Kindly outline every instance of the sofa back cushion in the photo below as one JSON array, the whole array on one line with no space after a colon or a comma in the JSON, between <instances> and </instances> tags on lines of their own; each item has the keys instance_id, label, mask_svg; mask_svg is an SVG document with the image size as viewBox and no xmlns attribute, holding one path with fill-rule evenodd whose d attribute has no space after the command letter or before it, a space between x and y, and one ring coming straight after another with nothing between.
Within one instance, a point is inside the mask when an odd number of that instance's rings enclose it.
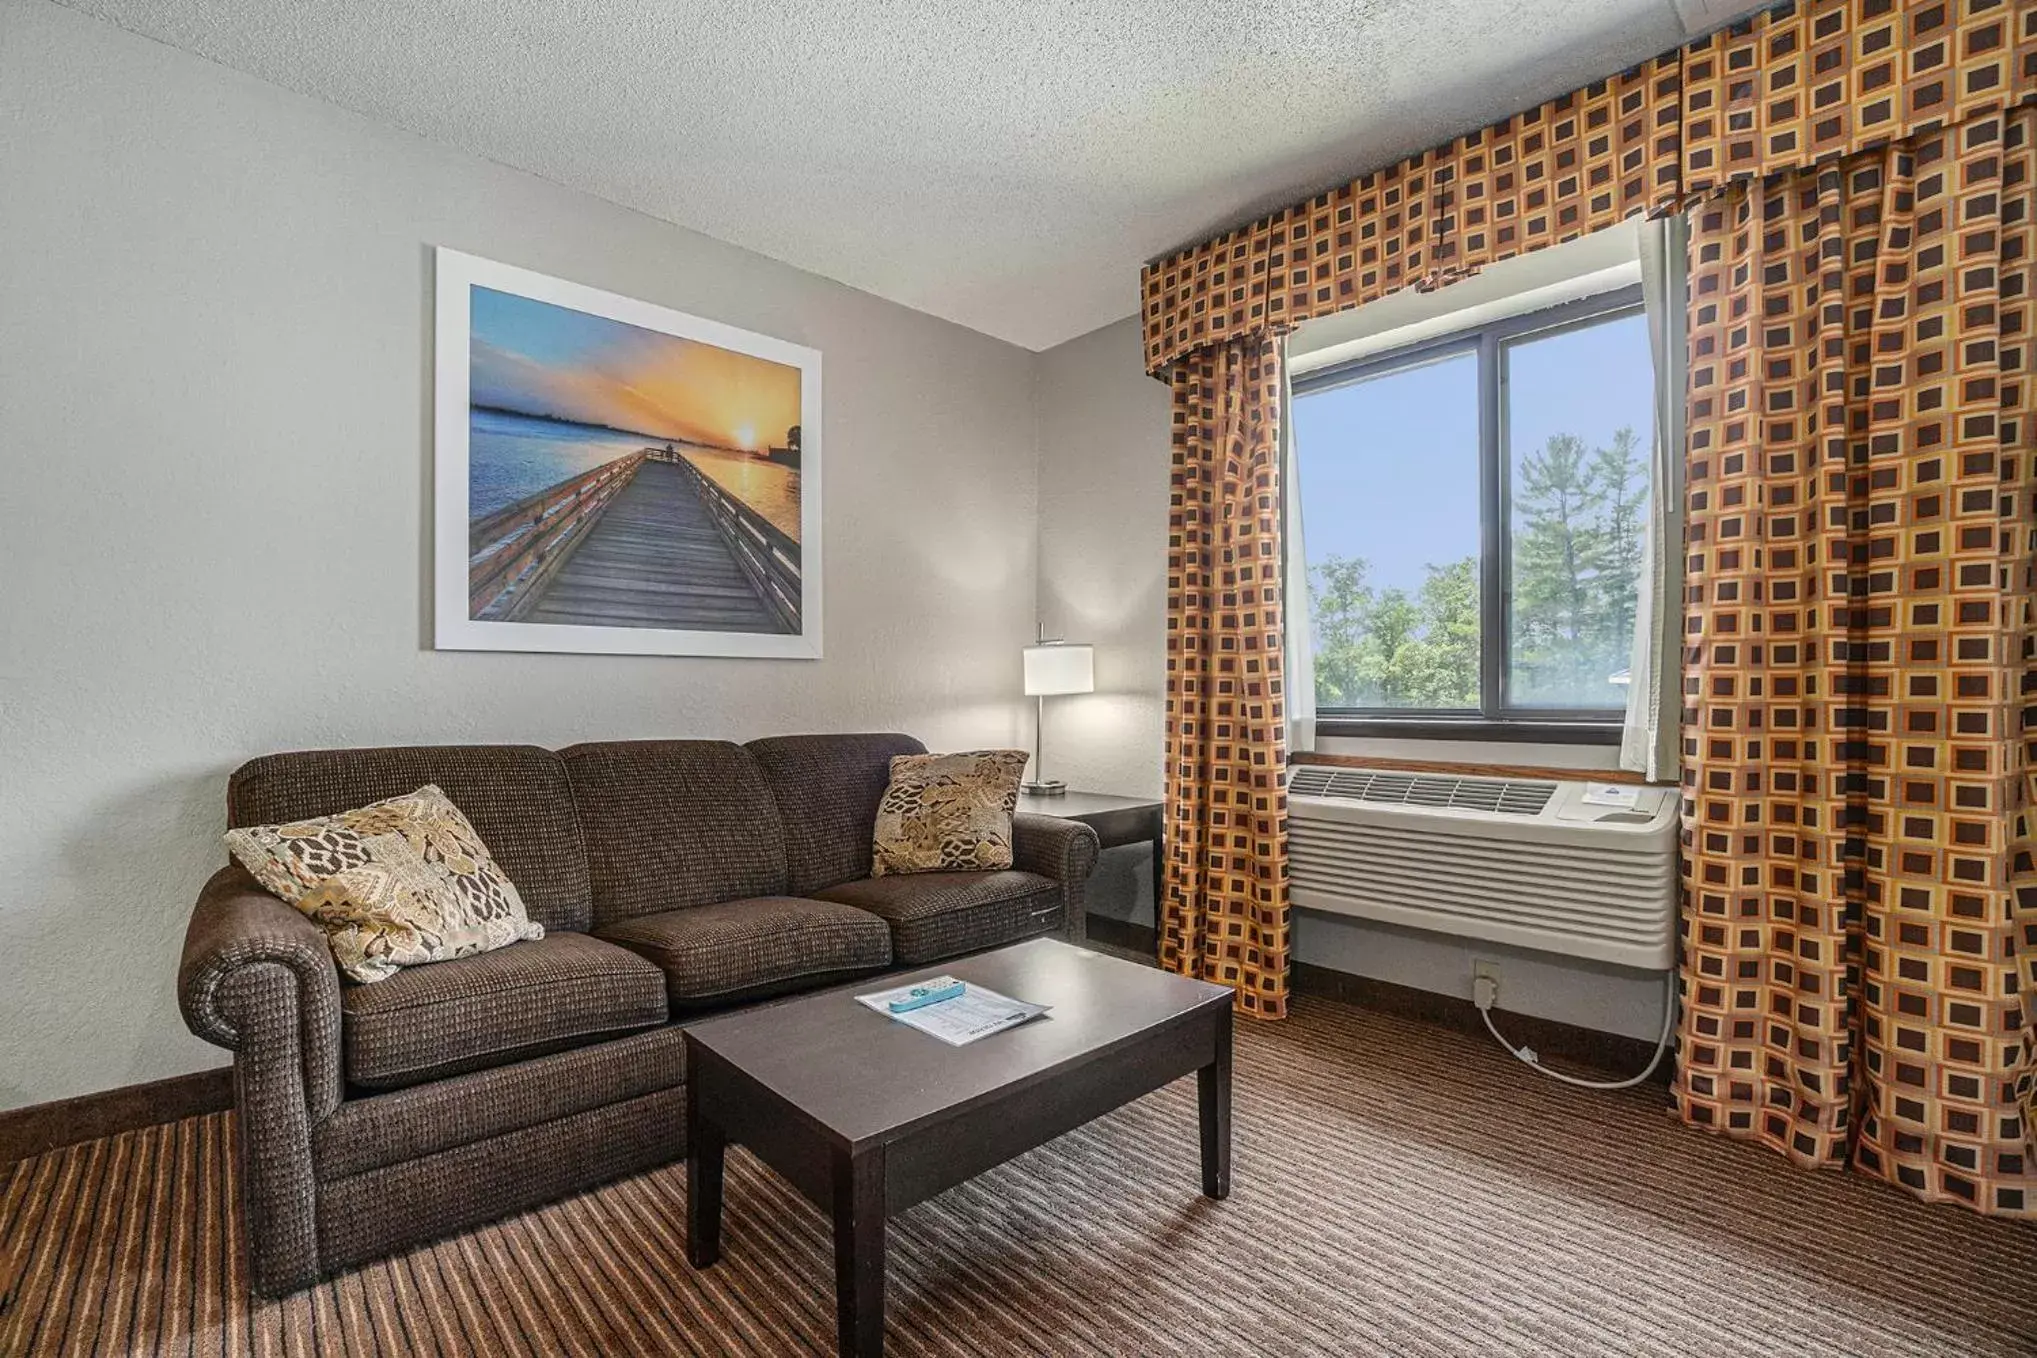
<instances>
[{"instance_id":1,"label":"sofa back cushion","mask_svg":"<svg viewBox=\"0 0 2037 1358\"><path fill-rule=\"evenodd\" d=\"M746 748L757 758L774 797L784 829L790 895L805 895L840 883L871 876L873 861L873 834L879 802L890 780L890 761L894 755L926 753L925 746L910 736L899 734L848 734L771 737L750 742Z\"/></svg>"},{"instance_id":2,"label":"sofa back cushion","mask_svg":"<svg viewBox=\"0 0 2037 1358\"><path fill-rule=\"evenodd\" d=\"M463 745L321 750L271 754L249 761L232 774L228 788L228 828L278 824L333 815L436 784L467 819L519 892L530 918L551 929L585 931L590 923L588 869L564 764L556 753L535 746Z\"/></svg>"},{"instance_id":3,"label":"sofa back cushion","mask_svg":"<svg viewBox=\"0 0 2037 1358\"><path fill-rule=\"evenodd\" d=\"M647 914L738 899L785 894L787 871L784 836L776 803L755 758L741 746L723 741L650 740L585 743L562 750L588 854L593 917L598 927Z\"/></svg>"}]
</instances>

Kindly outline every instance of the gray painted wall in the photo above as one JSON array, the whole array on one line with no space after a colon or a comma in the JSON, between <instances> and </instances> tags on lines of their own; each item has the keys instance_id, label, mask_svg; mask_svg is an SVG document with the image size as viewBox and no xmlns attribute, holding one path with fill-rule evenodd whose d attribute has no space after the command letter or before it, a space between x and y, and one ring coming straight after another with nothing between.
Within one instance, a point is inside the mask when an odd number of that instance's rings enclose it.
<instances>
[{"instance_id":1,"label":"gray painted wall","mask_svg":"<svg viewBox=\"0 0 2037 1358\"><path fill-rule=\"evenodd\" d=\"M1140 327L1133 316L1039 354L1040 560L1039 597L1043 630L1094 645L1096 693L1047 700L1045 760L1071 787L1158 797L1162 789L1166 559L1171 406L1169 387L1142 374ZM1152 857L1145 846L1129 846L1103 853L1088 891L1092 912L1150 925L1153 920Z\"/></svg>"},{"instance_id":2,"label":"gray painted wall","mask_svg":"<svg viewBox=\"0 0 2037 1358\"><path fill-rule=\"evenodd\" d=\"M1095 693L1047 700L1045 762L1071 786L1154 797L1161 792L1165 659L1166 549L1171 408L1169 387L1142 374L1139 323L1130 317L1039 354L1036 398L1040 446L1039 603L1043 630L1095 646Z\"/></svg>"},{"instance_id":3,"label":"gray painted wall","mask_svg":"<svg viewBox=\"0 0 2037 1358\"><path fill-rule=\"evenodd\" d=\"M1165 572L1170 399L1168 388L1144 375L1137 318L1128 318L1040 355L1040 602L1045 626L1096 645L1097 695L1048 701L1048 757L1072 786L1134 794L1159 792L1163 730ZM1651 1040L1659 1033L1663 987L1659 976L1315 912L1297 912L1294 954L1303 961L1469 999L1473 961L1487 958L1500 964L1502 1005L1522 1012ZM1322 748L1421 759L1467 758L1612 768L1615 752L1599 747L1520 745L1466 747L1462 742L1331 742ZM1151 870L1141 848L1106 853L1089 891L1092 911L1151 925Z\"/></svg>"},{"instance_id":4,"label":"gray painted wall","mask_svg":"<svg viewBox=\"0 0 2037 1358\"><path fill-rule=\"evenodd\" d=\"M225 774L256 752L324 744L752 735L806 729L902 728L947 748L1029 741L1015 670L1035 620L1034 355L978 334L290 93L38 0L0 2L0 756L0 1108L218 1065L225 1055L187 1035L174 1003L174 968L193 893L218 862ZM825 352L827 659L807 662L436 653L426 645L431 324L429 247L440 243L817 347Z\"/></svg>"}]
</instances>

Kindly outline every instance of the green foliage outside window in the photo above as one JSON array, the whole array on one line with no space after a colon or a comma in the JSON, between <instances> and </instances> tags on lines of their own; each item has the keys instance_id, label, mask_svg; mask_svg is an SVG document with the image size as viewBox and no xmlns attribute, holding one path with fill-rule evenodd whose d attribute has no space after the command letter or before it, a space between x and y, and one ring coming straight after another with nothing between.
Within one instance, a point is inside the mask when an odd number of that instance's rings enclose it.
<instances>
[{"instance_id":1,"label":"green foliage outside window","mask_svg":"<svg viewBox=\"0 0 2037 1358\"><path fill-rule=\"evenodd\" d=\"M1611 680L1628 669L1643 548L1649 472L1634 429L1620 428L1606 447L1592 448L1575 435L1556 435L1522 461L1513 488L1510 700L1515 706L1622 707L1626 689ZM1479 569L1475 556L1426 567L1426 578L1416 590L1374 588L1364 557L1329 556L1309 569L1318 706L1326 708L1476 709L1479 705Z\"/></svg>"}]
</instances>

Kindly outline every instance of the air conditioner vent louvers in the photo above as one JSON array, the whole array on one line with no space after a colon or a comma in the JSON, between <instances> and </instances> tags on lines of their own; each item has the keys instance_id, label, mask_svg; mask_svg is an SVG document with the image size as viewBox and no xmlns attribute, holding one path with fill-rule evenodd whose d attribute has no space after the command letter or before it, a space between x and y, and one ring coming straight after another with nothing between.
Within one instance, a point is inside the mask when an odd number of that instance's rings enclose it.
<instances>
[{"instance_id":1,"label":"air conditioner vent louvers","mask_svg":"<svg viewBox=\"0 0 2037 1358\"><path fill-rule=\"evenodd\" d=\"M1290 770L1289 791L1296 794L1320 795L1334 776L1330 770L1313 766L1302 766Z\"/></svg>"},{"instance_id":2,"label":"air conditioner vent louvers","mask_svg":"<svg viewBox=\"0 0 2037 1358\"><path fill-rule=\"evenodd\" d=\"M1500 791L1498 810L1523 814L1538 814L1548 803L1555 791L1555 784L1524 784L1508 783Z\"/></svg>"},{"instance_id":3,"label":"air conditioner vent louvers","mask_svg":"<svg viewBox=\"0 0 2037 1358\"><path fill-rule=\"evenodd\" d=\"M1621 810L1623 799L1595 792L1588 774L1572 780L1447 775L1403 769L1353 769L1304 764L1290 770L1289 847L1291 901L1300 908L1630 967L1667 970L1675 957L1677 803L1669 789L1648 789L1634 794L1633 810Z\"/></svg>"},{"instance_id":4,"label":"air conditioner vent louvers","mask_svg":"<svg viewBox=\"0 0 2037 1358\"><path fill-rule=\"evenodd\" d=\"M1334 769L1323 766L1299 766L1291 772L1289 790L1293 794L1381 804L1473 810L1509 815L1536 816L1544 809L1558 786L1553 782L1506 780Z\"/></svg>"}]
</instances>

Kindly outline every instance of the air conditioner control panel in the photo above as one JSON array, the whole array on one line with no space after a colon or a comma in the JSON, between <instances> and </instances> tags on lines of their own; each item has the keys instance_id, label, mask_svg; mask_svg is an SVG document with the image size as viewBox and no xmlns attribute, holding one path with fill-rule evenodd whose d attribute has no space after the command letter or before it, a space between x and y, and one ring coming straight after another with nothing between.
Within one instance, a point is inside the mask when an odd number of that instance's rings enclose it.
<instances>
[{"instance_id":1,"label":"air conditioner control panel","mask_svg":"<svg viewBox=\"0 0 2037 1358\"><path fill-rule=\"evenodd\" d=\"M1625 825L1649 824L1666 814L1674 814L1677 792L1675 788L1592 782L1565 784L1565 791L1571 794L1558 799L1553 819L1561 822Z\"/></svg>"}]
</instances>

